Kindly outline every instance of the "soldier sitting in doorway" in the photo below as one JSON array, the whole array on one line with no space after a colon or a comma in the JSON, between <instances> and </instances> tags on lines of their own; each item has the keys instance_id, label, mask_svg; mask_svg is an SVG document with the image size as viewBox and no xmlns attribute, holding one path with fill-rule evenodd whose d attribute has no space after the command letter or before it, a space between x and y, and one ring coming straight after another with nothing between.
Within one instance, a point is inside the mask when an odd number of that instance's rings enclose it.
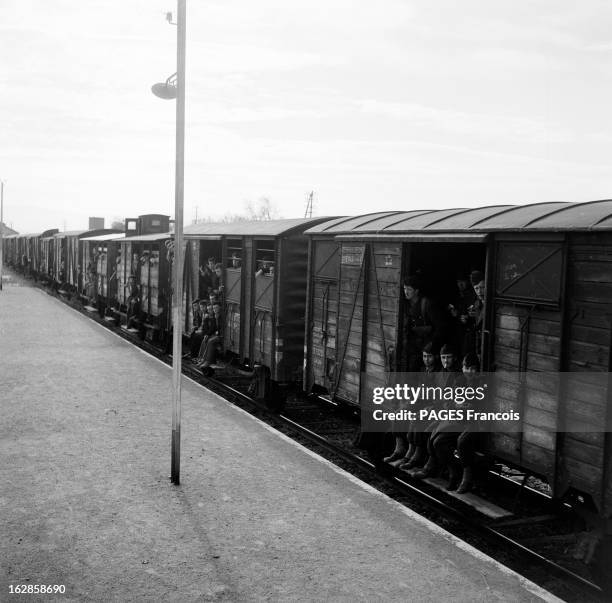
<instances>
[{"instance_id":1,"label":"soldier sitting in doorway","mask_svg":"<svg viewBox=\"0 0 612 603\"><path fill-rule=\"evenodd\" d=\"M138 290L138 287L132 279L130 279L130 294L126 303L126 327L129 329L138 328L140 325L140 306L141 302Z\"/></svg>"},{"instance_id":2,"label":"soldier sitting in doorway","mask_svg":"<svg viewBox=\"0 0 612 603\"><path fill-rule=\"evenodd\" d=\"M212 306L213 317L208 317L206 324L206 329L209 334L203 339L198 357L199 361L197 365L205 375L211 375L214 371L213 366L217 359L218 353L222 350L223 340L223 321L221 311L221 305L217 303Z\"/></svg>"},{"instance_id":3,"label":"soldier sitting in doorway","mask_svg":"<svg viewBox=\"0 0 612 603\"><path fill-rule=\"evenodd\" d=\"M463 428L457 426L455 422L449 421L435 421L425 429L431 433L427 443L427 450L429 454L429 458L423 469L414 473L414 477L421 478L432 477L438 474L441 469L448 468L450 475L449 489L456 489L460 478L459 468L452 462L458 436ZM458 384L462 374L455 351L450 344L445 344L440 351L440 358L442 365L438 385L443 388L454 387ZM454 407L454 400L449 400L448 408Z\"/></svg>"},{"instance_id":4,"label":"soldier sitting in doorway","mask_svg":"<svg viewBox=\"0 0 612 603\"><path fill-rule=\"evenodd\" d=\"M193 359L197 354L203 337L201 328L203 317L203 313L201 309L201 303L205 312L204 301L197 299L192 302L192 328L189 337L189 343L190 355Z\"/></svg>"},{"instance_id":5,"label":"soldier sitting in doorway","mask_svg":"<svg viewBox=\"0 0 612 603\"><path fill-rule=\"evenodd\" d=\"M399 465L400 470L409 470L420 466L427 460L427 442L429 437L429 433L423 431L419 423L412 423L407 434L408 449L403 460ZM440 370L439 363L439 356L432 343L430 342L425 345L422 352L423 366L421 367L422 383L426 386L436 386ZM416 411L420 410L420 405L413 405L412 409Z\"/></svg>"},{"instance_id":6,"label":"soldier sitting in doorway","mask_svg":"<svg viewBox=\"0 0 612 603\"><path fill-rule=\"evenodd\" d=\"M425 345L430 341L435 347L446 330L447 321L444 314L432 300L423 294L422 278L418 275L412 275L405 280L403 288L406 301L404 315L402 349L402 363L401 368L403 372L418 373L422 365L422 356ZM393 453L384 459L386 463L400 464L404 462L408 450L407 434L394 431L395 445Z\"/></svg>"}]
</instances>

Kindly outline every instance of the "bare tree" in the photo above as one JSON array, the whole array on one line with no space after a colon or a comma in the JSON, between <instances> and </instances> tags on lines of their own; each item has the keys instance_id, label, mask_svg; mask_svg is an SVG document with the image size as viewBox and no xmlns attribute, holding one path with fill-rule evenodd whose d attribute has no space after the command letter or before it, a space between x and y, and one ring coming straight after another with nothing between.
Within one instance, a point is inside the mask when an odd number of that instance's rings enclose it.
<instances>
[{"instance_id":1,"label":"bare tree","mask_svg":"<svg viewBox=\"0 0 612 603\"><path fill-rule=\"evenodd\" d=\"M268 197L262 197L255 203L249 201L247 204L247 212L250 220L270 220L278 218L278 212Z\"/></svg>"},{"instance_id":2,"label":"bare tree","mask_svg":"<svg viewBox=\"0 0 612 603\"><path fill-rule=\"evenodd\" d=\"M247 202L245 206L245 214L226 214L220 218L206 216L193 221L193 223L211 223L216 222L227 223L231 223L249 221L260 221L276 219L281 217L273 203L266 197L262 197L255 203L251 201Z\"/></svg>"}]
</instances>

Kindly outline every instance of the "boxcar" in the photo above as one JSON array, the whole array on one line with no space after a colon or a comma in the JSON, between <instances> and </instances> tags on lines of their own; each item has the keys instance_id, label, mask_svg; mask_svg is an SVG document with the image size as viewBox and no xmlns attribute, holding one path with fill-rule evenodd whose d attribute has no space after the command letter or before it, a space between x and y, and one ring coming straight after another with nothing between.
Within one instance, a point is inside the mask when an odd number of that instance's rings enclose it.
<instances>
[{"instance_id":1,"label":"boxcar","mask_svg":"<svg viewBox=\"0 0 612 603\"><path fill-rule=\"evenodd\" d=\"M128 300L132 289L137 288L141 300L140 311L142 322L146 325L149 338L157 339L169 330L170 278L170 261L169 244L171 240L169 215L146 214L135 218L125 219L125 236L110 244L118 247L115 252L116 276L116 306L120 315L125 318Z\"/></svg>"},{"instance_id":2,"label":"boxcar","mask_svg":"<svg viewBox=\"0 0 612 603\"><path fill-rule=\"evenodd\" d=\"M53 235L53 240L49 242L49 251L45 251L45 256L51 255L48 261L47 272L56 285L65 287L67 291L78 291L82 283L82 267L81 263L82 251L82 238L118 233L113 229L97 229L93 230L67 231L59 232Z\"/></svg>"},{"instance_id":3,"label":"boxcar","mask_svg":"<svg viewBox=\"0 0 612 603\"><path fill-rule=\"evenodd\" d=\"M80 263L81 268L79 284L79 290L86 304L95 305L101 313L107 307L112 307L117 303L117 273L121 250L119 240L125 238L125 233L114 233L81 238Z\"/></svg>"},{"instance_id":4,"label":"boxcar","mask_svg":"<svg viewBox=\"0 0 612 603\"><path fill-rule=\"evenodd\" d=\"M169 330L170 308L170 256L168 244L171 240L171 233L160 233L132 236L128 236L118 241L120 246L120 258L117 264L117 297L121 313L127 311L127 303L133 286L137 288L140 299L140 317L149 339L155 341L164 337Z\"/></svg>"},{"instance_id":5,"label":"boxcar","mask_svg":"<svg viewBox=\"0 0 612 603\"><path fill-rule=\"evenodd\" d=\"M20 234L12 234L3 236L2 245L3 243L3 260L6 265L15 268L18 266L17 259L17 247Z\"/></svg>"},{"instance_id":6,"label":"boxcar","mask_svg":"<svg viewBox=\"0 0 612 603\"><path fill-rule=\"evenodd\" d=\"M213 257L223 265L224 341L226 350L247 364L259 364L269 368L272 381L285 382L301 379L303 360L305 299L307 278L307 239L303 233L305 229L330 218L316 218L191 225L185 228L186 250L186 310L190 308L189 302L204 295L199 276L199 268L205 266L208 258Z\"/></svg>"},{"instance_id":7,"label":"boxcar","mask_svg":"<svg viewBox=\"0 0 612 603\"><path fill-rule=\"evenodd\" d=\"M430 276L430 292L442 297L452 289L455 271L483 270L486 275L485 327L481 352L485 370L507 373L509 382L498 384L494 401L498 410L520 410L522 425L517 433L490 433L486 446L487 454L547 479L556 497L573 491L588 495L601 518L612 517L612 408L609 379L612 339L612 200L583 203L544 203L531 205L380 213L358 218L336 220L309 229L309 283L304 380L306 389L321 388L340 400L359 405L363 374L384 380L386 372L399 369L403 309L402 278L417 271ZM569 387L551 387L550 373L571 372ZM585 373L601 373L603 378L594 384Z\"/></svg>"},{"instance_id":8,"label":"boxcar","mask_svg":"<svg viewBox=\"0 0 612 603\"><path fill-rule=\"evenodd\" d=\"M31 271L40 278L45 281L52 281L55 270L55 262L56 258L55 247L55 235L58 231L54 231L52 234L44 233L40 236L33 237L29 246L36 246L38 243L38 251L33 253L34 258L39 259L39 264L35 267L31 262Z\"/></svg>"}]
</instances>

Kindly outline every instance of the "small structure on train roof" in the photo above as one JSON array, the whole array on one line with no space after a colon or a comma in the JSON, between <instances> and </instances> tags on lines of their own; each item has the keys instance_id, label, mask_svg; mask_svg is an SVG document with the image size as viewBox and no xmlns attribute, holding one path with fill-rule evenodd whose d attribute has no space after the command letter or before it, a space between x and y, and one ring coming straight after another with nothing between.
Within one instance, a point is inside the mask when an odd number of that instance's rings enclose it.
<instances>
[{"instance_id":1,"label":"small structure on train roof","mask_svg":"<svg viewBox=\"0 0 612 603\"><path fill-rule=\"evenodd\" d=\"M162 214L146 214L133 218L125 218L125 236L127 237L166 233L170 232L170 217Z\"/></svg>"},{"instance_id":2,"label":"small structure on train roof","mask_svg":"<svg viewBox=\"0 0 612 603\"><path fill-rule=\"evenodd\" d=\"M103 230L105 226L105 221L104 217L89 217L89 224L88 229L89 231L98 230Z\"/></svg>"}]
</instances>

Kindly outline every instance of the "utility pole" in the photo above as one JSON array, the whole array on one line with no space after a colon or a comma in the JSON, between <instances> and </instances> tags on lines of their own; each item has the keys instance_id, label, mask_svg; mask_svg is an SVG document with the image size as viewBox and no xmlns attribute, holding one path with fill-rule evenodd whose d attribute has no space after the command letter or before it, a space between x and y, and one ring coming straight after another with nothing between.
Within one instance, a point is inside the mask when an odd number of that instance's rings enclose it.
<instances>
[{"instance_id":1,"label":"utility pole","mask_svg":"<svg viewBox=\"0 0 612 603\"><path fill-rule=\"evenodd\" d=\"M308 194L307 198L307 202L304 217L307 218L312 218L313 207L313 203L314 191L312 191Z\"/></svg>"}]
</instances>

